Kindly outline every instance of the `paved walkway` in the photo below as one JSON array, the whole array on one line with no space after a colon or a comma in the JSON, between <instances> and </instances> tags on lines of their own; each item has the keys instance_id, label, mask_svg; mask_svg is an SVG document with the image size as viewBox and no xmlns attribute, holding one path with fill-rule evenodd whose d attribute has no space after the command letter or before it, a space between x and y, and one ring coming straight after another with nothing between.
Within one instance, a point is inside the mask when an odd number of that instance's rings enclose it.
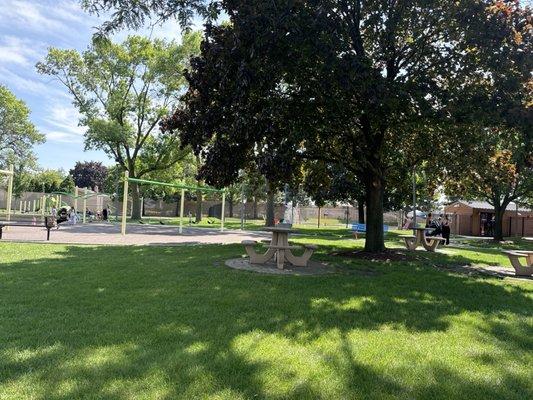
<instances>
[{"instance_id":1,"label":"paved walkway","mask_svg":"<svg viewBox=\"0 0 533 400\"><path fill-rule=\"evenodd\" d=\"M62 224L58 230L52 228L50 236L50 243L83 244L121 245L160 245L195 244L222 244L239 243L243 240L257 240L266 239L272 236L267 232L257 232L234 230L226 230L222 232L218 229L184 227L183 233L179 235L177 226L150 225L131 224L127 226L127 236L120 235L120 225L109 223L91 223L87 224L68 225ZM11 226L8 231L4 231L2 241L46 242L46 228Z\"/></svg>"}]
</instances>

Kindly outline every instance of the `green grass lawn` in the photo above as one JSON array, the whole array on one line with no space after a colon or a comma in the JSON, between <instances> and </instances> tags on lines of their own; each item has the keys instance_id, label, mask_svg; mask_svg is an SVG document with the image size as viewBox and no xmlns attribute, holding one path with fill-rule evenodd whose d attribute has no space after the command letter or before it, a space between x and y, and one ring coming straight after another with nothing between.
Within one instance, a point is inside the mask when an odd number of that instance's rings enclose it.
<instances>
[{"instance_id":1,"label":"green grass lawn","mask_svg":"<svg viewBox=\"0 0 533 400\"><path fill-rule=\"evenodd\" d=\"M260 275L221 267L224 260L243 254L241 246L119 247L0 243L0 399L373 399L533 399L533 282L464 276L439 269L439 265L471 263L509 264L497 248L450 248L439 254L423 253L413 262L379 262L332 257L328 253L364 243L350 239L346 232L333 230L309 231L295 238L295 242L313 242L321 245L317 258L339 264L341 273L330 276L305 277ZM394 232L389 236L389 248L402 245Z\"/></svg>"},{"instance_id":2,"label":"green grass lawn","mask_svg":"<svg viewBox=\"0 0 533 400\"><path fill-rule=\"evenodd\" d=\"M294 227L298 229L313 229L328 230L333 229L337 230L342 229L346 229L345 223L340 223L338 219L329 218L325 220L322 219L321 228L317 227L316 219L307 221L306 223L301 225L295 224ZM160 224L161 221L166 225L173 225L178 226L180 221L180 217L172 217L144 216L141 221L145 224ZM219 218L203 216L202 220L198 223L192 223L190 227L197 227L220 228L221 223ZM265 227L265 221L261 219L254 220L249 219L244 221L243 227L247 230L257 230ZM240 218L231 217L225 217L225 228L232 229L241 229L241 222ZM183 219L183 226L189 226L189 217L184 216ZM133 223L138 223L138 220L134 220L130 218L127 219L128 224ZM110 221L115 222L115 218L113 216ZM194 217L192 219L194 222Z\"/></svg>"}]
</instances>

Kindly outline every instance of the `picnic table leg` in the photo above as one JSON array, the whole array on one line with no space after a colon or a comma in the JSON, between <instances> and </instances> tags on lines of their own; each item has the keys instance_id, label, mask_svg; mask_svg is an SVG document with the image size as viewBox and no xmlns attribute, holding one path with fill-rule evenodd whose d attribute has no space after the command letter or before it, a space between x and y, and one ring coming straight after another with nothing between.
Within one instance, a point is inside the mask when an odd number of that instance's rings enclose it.
<instances>
[{"instance_id":1,"label":"picnic table leg","mask_svg":"<svg viewBox=\"0 0 533 400\"><path fill-rule=\"evenodd\" d=\"M422 244L425 249L430 252L435 252L435 251L440 243L440 241L434 240L432 244L428 244L428 243L425 238L424 239L422 242Z\"/></svg>"},{"instance_id":2,"label":"picnic table leg","mask_svg":"<svg viewBox=\"0 0 533 400\"><path fill-rule=\"evenodd\" d=\"M302 256L295 256L290 250L286 250L285 255L285 259L290 263L295 266L302 267L306 267L314 251L314 249L312 249L306 248Z\"/></svg>"},{"instance_id":3,"label":"picnic table leg","mask_svg":"<svg viewBox=\"0 0 533 400\"><path fill-rule=\"evenodd\" d=\"M275 249L269 249L263 254L256 253L251 246L245 246L245 248L246 252L250 259L250 263L253 264L264 264L275 256Z\"/></svg>"},{"instance_id":4,"label":"picnic table leg","mask_svg":"<svg viewBox=\"0 0 533 400\"><path fill-rule=\"evenodd\" d=\"M277 256L277 268L280 269L284 269L285 254L285 250L281 249L278 249L276 254Z\"/></svg>"}]
</instances>

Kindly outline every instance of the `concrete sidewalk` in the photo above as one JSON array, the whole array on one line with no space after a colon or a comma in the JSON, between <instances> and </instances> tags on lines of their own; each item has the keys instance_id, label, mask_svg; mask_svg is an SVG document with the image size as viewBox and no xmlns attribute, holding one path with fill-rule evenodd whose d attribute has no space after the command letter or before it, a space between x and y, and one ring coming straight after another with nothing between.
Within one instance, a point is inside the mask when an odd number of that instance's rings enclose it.
<instances>
[{"instance_id":1,"label":"concrete sidewalk","mask_svg":"<svg viewBox=\"0 0 533 400\"><path fill-rule=\"evenodd\" d=\"M224 244L239 243L243 240L258 240L271 238L271 234L267 232L253 231L227 230L221 233L219 229L183 227L183 233L179 235L177 226L150 225L131 224L127 226L127 236L120 235L120 225L111 223L90 223L85 225L81 224L73 225L61 224L59 228L51 230L49 243L112 245L163 245L186 244ZM24 227L10 226L8 230L4 229L2 241L46 242L46 229L39 227Z\"/></svg>"}]
</instances>

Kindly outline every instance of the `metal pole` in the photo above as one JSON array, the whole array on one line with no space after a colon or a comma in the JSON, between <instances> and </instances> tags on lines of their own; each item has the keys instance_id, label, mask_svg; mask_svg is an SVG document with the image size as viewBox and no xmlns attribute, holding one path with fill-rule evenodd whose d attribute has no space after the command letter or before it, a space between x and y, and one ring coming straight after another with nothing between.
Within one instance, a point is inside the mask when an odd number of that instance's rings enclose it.
<instances>
[{"instance_id":1,"label":"metal pole","mask_svg":"<svg viewBox=\"0 0 533 400\"><path fill-rule=\"evenodd\" d=\"M241 190L241 222L240 227L242 231L244 228L244 214L245 210L244 197L244 190Z\"/></svg>"},{"instance_id":2,"label":"metal pole","mask_svg":"<svg viewBox=\"0 0 533 400\"><path fill-rule=\"evenodd\" d=\"M122 214L121 229L121 233L122 235L126 235L126 221L127 215L128 193L128 185L129 171L126 170L124 173L124 184L123 199Z\"/></svg>"},{"instance_id":3,"label":"metal pole","mask_svg":"<svg viewBox=\"0 0 533 400\"><path fill-rule=\"evenodd\" d=\"M9 169L8 185L7 196L7 221L10 221L11 217L11 210L12 198L13 184L14 170L14 166L10 164Z\"/></svg>"},{"instance_id":4,"label":"metal pole","mask_svg":"<svg viewBox=\"0 0 533 400\"><path fill-rule=\"evenodd\" d=\"M118 221L119 200L118 196L120 189L120 182L118 181L117 183L115 193L116 191L115 198L115 221L119 222Z\"/></svg>"},{"instance_id":5,"label":"metal pole","mask_svg":"<svg viewBox=\"0 0 533 400\"><path fill-rule=\"evenodd\" d=\"M83 207L83 212L82 223L85 224L86 222L86 218L87 202L87 198L88 190L86 186L84 189Z\"/></svg>"},{"instance_id":6,"label":"metal pole","mask_svg":"<svg viewBox=\"0 0 533 400\"><path fill-rule=\"evenodd\" d=\"M179 233L181 234L183 231L183 217L184 207L185 193L185 189L182 189L181 191L180 206L180 214Z\"/></svg>"},{"instance_id":7,"label":"metal pole","mask_svg":"<svg viewBox=\"0 0 533 400\"><path fill-rule=\"evenodd\" d=\"M78 198L77 200L78 194L78 188L79 187L75 186L74 193L74 208L76 213L78 210Z\"/></svg>"},{"instance_id":8,"label":"metal pole","mask_svg":"<svg viewBox=\"0 0 533 400\"><path fill-rule=\"evenodd\" d=\"M416 237L417 218L416 217L416 178L415 174L416 168L417 167L413 166L412 185L413 206L413 233Z\"/></svg>"},{"instance_id":9,"label":"metal pole","mask_svg":"<svg viewBox=\"0 0 533 400\"><path fill-rule=\"evenodd\" d=\"M220 231L223 232L224 230L225 211L225 190L222 194L222 201L221 218L221 226Z\"/></svg>"}]
</instances>

